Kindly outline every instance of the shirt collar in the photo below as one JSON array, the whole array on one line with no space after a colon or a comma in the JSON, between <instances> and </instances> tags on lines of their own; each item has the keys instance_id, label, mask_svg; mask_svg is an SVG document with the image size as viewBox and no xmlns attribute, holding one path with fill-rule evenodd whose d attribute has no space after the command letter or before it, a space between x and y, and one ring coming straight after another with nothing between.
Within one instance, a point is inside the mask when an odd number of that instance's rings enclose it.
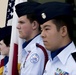
<instances>
[{"instance_id":1,"label":"shirt collar","mask_svg":"<svg viewBox=\"0 0 76 75\"><path fill-rule=\"evenodd\" d=\"M36 36L28 41L25 41L22 46L22 48L25 48L35 37L39 35L38 33Z\"/></svg>"},{"instance_id":2,"label":"shirt collar","mask_svg":"<svg viewBox=\"0 0 76 75\"><path fill-rule=\"evenodd\" d=\"M27 43L29 44L23 49L27 52L30 51L34 50L33 49L36 45L36 43L40 42L41 44L42 39L40 35L36 36L33 40L32 38L31 42Z\"/></svg>"},{"instance_id":3,"label":"shirt collar","mask_svg":"<svg viewBox=\"0 0 76 75\"><path fill-rule=\"evenodd\" d=\"M62 63L63 64L65 64L68 58L75 49L75 46L73 42L71 42L68 46L61 51L57 56Z\"/></svg>"},{"instance_id":4,"label":"shirt collar","mask_svg":"<svg viewBox=\"0 0 76 75\"><path fill-rule=\"evenodd\" d=\"M32 39L28 41L25 41L22 46L23 49L30 43Z\"/></svg>"},{"instance_id":5,"label":"shirt collar","mask_svg":"<svg viewBox=\"0 0 76 75\"><path fill-rule=\"evenodd\" d=\"M69 44L61 48L59 48L59 49L52 52L51 53L51 57L53 61L53 58L59 54L62 50L68 46L71 42Z\"/></svg>"}]
</instances>

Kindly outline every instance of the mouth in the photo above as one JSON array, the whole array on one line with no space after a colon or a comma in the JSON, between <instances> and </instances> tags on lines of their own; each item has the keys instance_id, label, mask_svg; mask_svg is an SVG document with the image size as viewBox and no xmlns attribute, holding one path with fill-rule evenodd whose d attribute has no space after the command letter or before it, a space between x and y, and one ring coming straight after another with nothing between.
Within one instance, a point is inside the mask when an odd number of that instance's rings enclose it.
<instances>
[{"instance_id":1,"label":"mouth","mask_svg":"<svg viewBox=\"0 0 76 75\"><path fill-rule=\"evenodd\" d=\"M43 42L48 42L44 40L43 40Z\"/></svg>"},{"instance_id":2,"label":"mouth","mask_svg":"<svg viewBox=\"0 0 76 75\"><path fill-rule=\"evenodd\" d=\"M45 42L47 41L42 41Z\"/></svg>"},{"instance_id":3,"label":"mouth","mask_svg":"<svg viewBox=\"0 0 76 75\"><path fill-rule=\"evenodd\" d=\"M20 29L19 32L21 32Z\"/></svg>"},{"instance_id":4,"label":"mouth","mask_svg":"<svg viewBox=\"0 0 76 75\"><path fill-rule=\"evenodd\" d=\"M19 34L21 34L21 31L19 31Z\"/></svg>"},{"instance_id":5,"label":"mouth","mask_svg":"<svg viewBox=\"0 0 76 75\"><path fill-rule=\"evenodd\" d=\"M43 41L45 45L47 42L47 41Z\"/></svg>"}]
</instances>

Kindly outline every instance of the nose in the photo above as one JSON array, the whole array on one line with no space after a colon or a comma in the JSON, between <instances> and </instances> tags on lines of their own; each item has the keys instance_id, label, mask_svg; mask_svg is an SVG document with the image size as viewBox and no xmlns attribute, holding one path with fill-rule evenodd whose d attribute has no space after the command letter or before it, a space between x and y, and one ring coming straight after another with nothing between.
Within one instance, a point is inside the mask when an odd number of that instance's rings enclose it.
<instances>
[{"instance_id":1,"label":"nose","mask_svg":"<svg viewBox=\"0 0 76 75\"><path fill-rule=\"evenodd\" d=\"M16 28L19 29L20 29L20 25L18 24Z\"/></svg>"},{"instance_id":2,"label":"nose","mask_svg":"<svg viewBox=\"0 0 76 75\"><path fill-rule=\"evenodd\" d=\"M41 32L41 37L44 38L45 36L44 31Z\"/></svg>"}]
</instances>

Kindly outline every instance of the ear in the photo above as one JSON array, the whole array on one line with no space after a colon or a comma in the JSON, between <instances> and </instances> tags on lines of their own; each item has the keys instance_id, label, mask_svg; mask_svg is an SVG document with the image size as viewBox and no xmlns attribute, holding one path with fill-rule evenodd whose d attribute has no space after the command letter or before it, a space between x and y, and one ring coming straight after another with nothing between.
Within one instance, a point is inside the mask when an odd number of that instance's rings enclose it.
<instances>
[{"instance_id":1,"label":"ear","mask_svg":"<svg viewBox=\"0 0 76 75\"><path fill-rule=\"evenodd\" d=\"M67 27L66 26L62 26L60 29L61 36L66 36L67 34Z\"/></svg>"},{"instance_id":2,"label":"ear","mask_svg":"<svg viewBox=\"0 0 76 75\"><path fill-rule=\"evenodd\" d=\"M33 21L32 26L33 29L35 29L39 27L39 25L37 21Z\"/></svg>"}]
</instances>

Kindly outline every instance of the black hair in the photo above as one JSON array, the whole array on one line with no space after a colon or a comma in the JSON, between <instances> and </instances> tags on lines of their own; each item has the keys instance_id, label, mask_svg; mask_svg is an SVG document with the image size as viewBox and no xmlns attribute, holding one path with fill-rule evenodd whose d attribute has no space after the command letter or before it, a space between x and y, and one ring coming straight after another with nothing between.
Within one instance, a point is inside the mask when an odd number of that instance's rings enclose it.
<instances>
[{"instance_id":1,"label":"black hair","mask_svg":"<svg viewBox=\"0 0 76 75\"><path fill-rule=\"evenodd\" d=\"M62 26L66 26L67 28L68 34L71 40L73 40L73 32L74 26L73 17L69 16L57 16L59 17L55 17L53 20L53 22L56 26L58 31Z\"/></svg>"},{"instance_id":2,"label":"black hair","mask_svg":"<svg viewBox=\"0 0 76 75\"><path fill-rule=\"evenodd\" d=\"M37 21L39 23L35 14L36 13L31 13L33 14L27 14L27 17L32 24L33 21ZM42 30L40 28L40 24L39 26L39 30Z\"/></svg>"}]
</instances>

